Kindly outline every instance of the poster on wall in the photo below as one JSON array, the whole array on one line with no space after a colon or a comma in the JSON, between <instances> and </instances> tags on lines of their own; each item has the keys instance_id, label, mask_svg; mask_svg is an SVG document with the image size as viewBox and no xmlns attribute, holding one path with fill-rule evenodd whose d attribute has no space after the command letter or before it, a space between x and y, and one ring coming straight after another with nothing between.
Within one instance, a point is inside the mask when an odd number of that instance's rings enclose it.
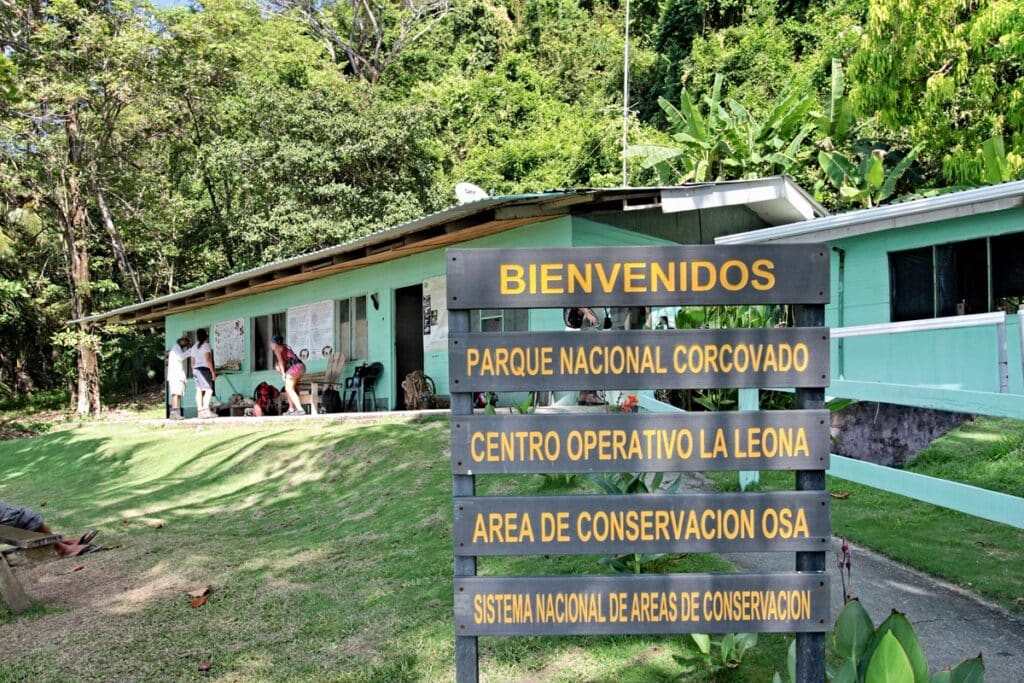
<instances>
[{"instance_id":1,"label":"poster on wall","mask_svg":"<svg viewBox=\"0 0 1024 683\"><path fill-rule=\"evenodd\" d=\"M306 305L289 308L287 312L286 324L287 334L286 343L304 360L313 360L328 357L334 352L334 303L331 299Z\"/></svg>"},{"instance_id":2,"label":"poster on wall","mask_svg":"<svg viewBox=\"0 0 1024 683\"><path fill-rule=\"evenodd\" d=\"M424 320L423 333L424 352L447 351L448 333L446 281L444 276L426 279L423 283L423 314Z\"/></svg>"},{"instance_id":3,"label":"poster on wall","mask_svg":"<svg viewBox=\"0 0 1024 683\"><path fill-rule=\"evenodd\" d=\"M218 370L240 370L245 348L244 322L240 318L216 323L214 327L213 344L215 363Z\"/></svg>"}]
</instances>

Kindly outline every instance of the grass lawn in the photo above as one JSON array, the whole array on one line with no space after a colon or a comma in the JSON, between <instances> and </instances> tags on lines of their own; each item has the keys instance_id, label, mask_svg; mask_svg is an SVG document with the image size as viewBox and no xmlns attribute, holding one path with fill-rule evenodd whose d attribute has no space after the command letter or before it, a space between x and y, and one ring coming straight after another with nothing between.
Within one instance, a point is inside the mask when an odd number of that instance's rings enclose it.
<instances>
[{"instance_id":1,"label":"grass lawn","mask_svg":"<svg viewBox=\"0 0 1024 683\"><path fill-rule=\"evenodd\" d=\"M0 499L40 508L51 525L70 534L99 527L99 541L115 549L18 571L28 592L44 605L17 619L0 605L0 680L256 680L429 681L453 679L451 500L448 421L348 423L314 421L301 426L144 426L129 423L65 425L41 436L0 443ZM541 638L480 639L483 681L677 681L682 670L671 658L681 650L684 636L670 637ZM483 559L479 568L483 574L601 573L594 557ZM765 635L741 667L714 681L765 681L785 665L786 638ZM481 478L480 493L538 493L541 477ZM717 556L695 555L672 561L666 571L716 571L730 568ZM193 609L184 592L212 584L209 602ZM197 670L205 660L212 664L207 675Z\"/></svg>"},{"instance_id":2,"label":"grass lawn","mask_svg":"<svg viewBox=\"0 0 1024 683\"><path fill-rule=\"evenodd\" d=\"M832 500L832 532L928 573L967 587L1019 613L1024 613L1024 531L829 476L829 488L834 493L849 493L849 498ZM908 466L909 470L920 474L952 480L1018 496L1024 496L1024 422L979 417L934 442ZM761 473L762 486L767 489L793 488L793 475L789 473ZM711 474L720 488L736 488L736 474Z\"/></svg>"}]
</instances>

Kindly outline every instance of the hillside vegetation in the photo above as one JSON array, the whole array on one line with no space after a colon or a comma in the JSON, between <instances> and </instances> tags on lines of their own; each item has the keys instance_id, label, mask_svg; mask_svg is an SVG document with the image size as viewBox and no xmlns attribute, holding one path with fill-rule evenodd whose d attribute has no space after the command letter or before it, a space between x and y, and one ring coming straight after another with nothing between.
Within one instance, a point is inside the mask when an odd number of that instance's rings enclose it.
<instances>
[{"instance_id":1,"label":"hillside vegetation","mask_svg":"<svg viewBox=\"0 0 1024 683\"><path fill-rule=\"evenodd\" d=\"M0 398L56 387L77 394L80 412L98 412L101 391L132 391L160 370L160 338L142 331L63 322L200 284L230 273L357 237L451 204L455 182L471 181L496 194L620 183L625 6L618 0L403 0L394 4L357 0L197 0L168 10L136 0L31 0L0 3L0 330ZM869 206L913 193L1004 181L1024 172L1024 80L1019 77L1024 32L1015 0L729 0L643 0L632 3L628 183L642 185L790 173L834 209Z\"/></svg>"}]
</instances>

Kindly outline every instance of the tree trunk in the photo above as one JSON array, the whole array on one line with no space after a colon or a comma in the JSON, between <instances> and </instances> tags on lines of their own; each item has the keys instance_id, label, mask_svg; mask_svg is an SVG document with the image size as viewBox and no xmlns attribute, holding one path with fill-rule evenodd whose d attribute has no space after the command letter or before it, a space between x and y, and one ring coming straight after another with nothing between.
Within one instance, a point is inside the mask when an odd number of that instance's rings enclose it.
<instances>
[{"instance_id":1,"label":"tree trunk","mask_svg":"<svg viewBox=\"0 0 1024 683\"><path fill-rule=\"evenodd\" d=\"M80 169L81 151L76 104L68 107L65 131L68 148L66 166L63 170L61 187L57 188L56 202L60 209L58 213L69 257L68 261L71 284L71 298L73 318L80 320L92 313L92 300L90 280L86 207L78 175ZM80 321L77 325L78 330L77 355L77 413L98 415L100 411L100 391L98 354L97 343L92 334L93 325Z\"/></svg>"},{"instance_id":2,"label":"tree trunk","mask_svg":"<svg viewBox=\"0 0 1024 683\"><path fill-rule=\"evenodd\" d=\"M97 203L101 214L103 223L111 242L112 250L115 256L118 267L122 274L132 285L137 301L141 303L144 299L140 287L137 275L128 260L123 238L114 221L102 191L97 188L96 193Z\"/></svg>"}]
</instances>

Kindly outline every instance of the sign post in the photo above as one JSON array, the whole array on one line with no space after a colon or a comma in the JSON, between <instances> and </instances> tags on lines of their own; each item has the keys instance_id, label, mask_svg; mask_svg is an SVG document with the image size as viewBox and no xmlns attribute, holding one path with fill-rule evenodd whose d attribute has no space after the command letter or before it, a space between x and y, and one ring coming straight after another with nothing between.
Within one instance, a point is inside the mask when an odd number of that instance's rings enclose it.
<instances>
[{"instance_id":1,"label":"sign post","mask_svg":"<svg viewBox=\"0 0 1024 683\"><path fill-rule=\"evenodd\" d=\"M824 680L824 634L829 628L829 583L824 563L830 537L829 499L824 485L829 451L828 416L822 401L829 374L829 334L823 324L828 292L828 251L822 246L692 246L526 250L454 249L447 251L455 576L456 677L460 683L478 680L477 636L753 632L797 633L797 680L807 683ZM468 329L471 308L561 308L569 306L739 305L795 304L796 328L636 331L583 334L569 331L484 334ZM797 388L797 410L692 413L496 415L473 415L473 393L488 391L709 388ZM764 493L475 497L476 474L706 471L794 470L796 491ZM518 555L775 551L796 553L796 571L759 574L706 574L477 577L477 556Z\"/></svg>"}]
</instances>

